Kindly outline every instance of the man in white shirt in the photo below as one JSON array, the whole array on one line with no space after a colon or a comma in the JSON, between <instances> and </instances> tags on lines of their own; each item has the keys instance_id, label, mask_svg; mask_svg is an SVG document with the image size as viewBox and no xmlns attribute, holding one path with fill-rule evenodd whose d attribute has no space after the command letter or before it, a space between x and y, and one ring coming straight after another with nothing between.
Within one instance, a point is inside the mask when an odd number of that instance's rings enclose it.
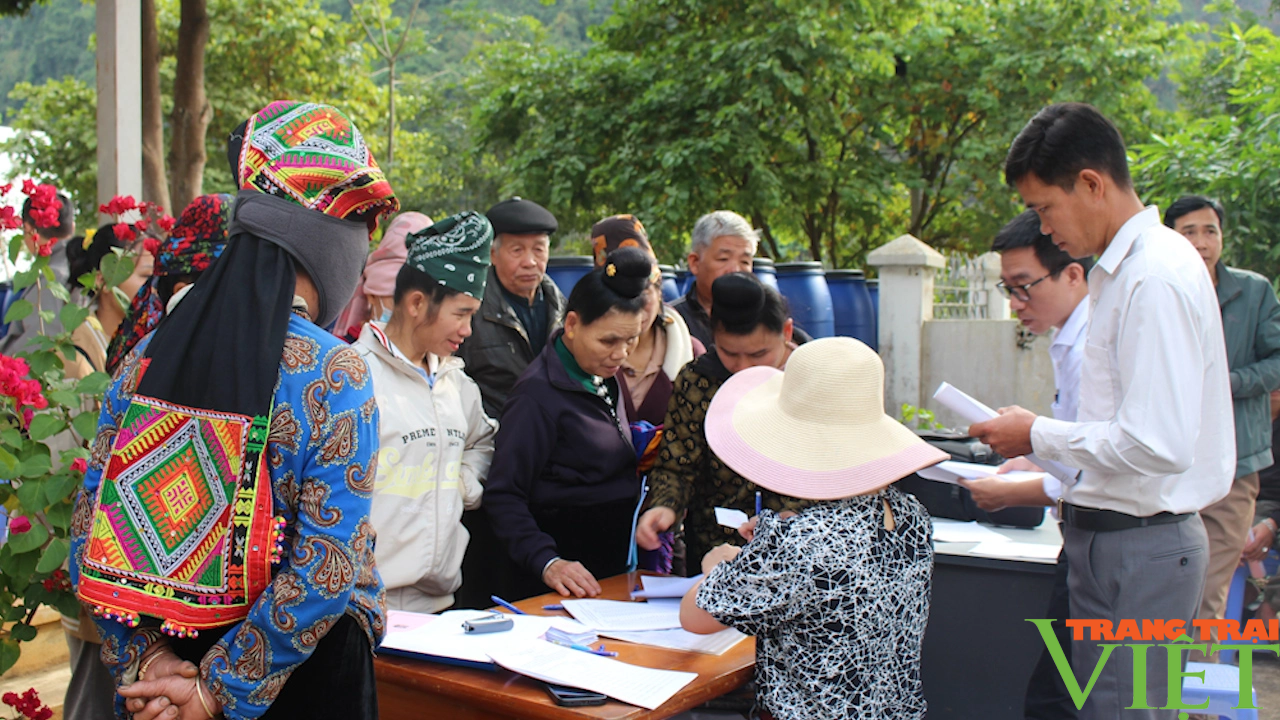
<instances>
[{"instance_id":1,"label":"man in white shirt","mask_svg":"<svg viewBox=\"0 0 1280 720\"><path fill-rule=\"evenodd\" d=\"M1144 208L1130 181L1123 140L1114 125L1089 105L1070 103L1046 107L1017 135L1006 161L1006 178L1041 219L1041 231L1072 257L1099 256L1089 276L1091 310L1081 371L1080 406L1076 423L1041 417L1019 407L1003 408L998 418L972 426L969 431L1009 458L1030 453L1082 470L1064 485L1060 506L1069 571L1071 617L1110 620L1181 620L1189 625L1196 615L1207 569L1208 541L1198 511L1226 495L1235 470L1234 435L1226 355L1216 296L1202 260L1181 236L1161 224L1157 208ZM1112 652L1081 711L1080 718L1176 718L1177 709L1125 709L1135 703L1133 680L1134 652ZM1103 656L1100 643L1090 637L1073 643L1073 667L1086 684ZM1159 705L1166 696L1169 664L1153 654L1147 663L1146 704Z\"/></svg>"},{"instance_id":2,"label":"man in white shirt","mask_svg":"<svg viewBox=\"0 0 1280 720\"><path fill-rule=\"evenodd\" d=\"M1092 258L1074 259L1055 245L1051 237L1040 234L1040 218L1034 210L1027 210L1004 226L996 236L991 249L1001 255L1001 280L997 286L1010 300L1011 306L1024 328L1037 335L1056 330L1049 351L1053 364L1056 395L1051 411L1057 420L1076 421L1079 402L1080 368L1083 355L1089 311L1087 274L1093 263ZM1012 506L1054 505L1062 493L1060 481L1047 473L1042 480L1009 481L994 477L960 482L971 492L977 505L989 512ZM1076 708L1047 647L1028 682L1023 715L1027 720L1062 720L1076 717ZM1055 630L1068 661L1071 656L1071 634L1064 621L1069 617L1068 564L1064 554L1060 554L1046 617L1055 620ZM1007 461L998 472L1039 469L1023 457Z\"/></svg>"}]
</instances>

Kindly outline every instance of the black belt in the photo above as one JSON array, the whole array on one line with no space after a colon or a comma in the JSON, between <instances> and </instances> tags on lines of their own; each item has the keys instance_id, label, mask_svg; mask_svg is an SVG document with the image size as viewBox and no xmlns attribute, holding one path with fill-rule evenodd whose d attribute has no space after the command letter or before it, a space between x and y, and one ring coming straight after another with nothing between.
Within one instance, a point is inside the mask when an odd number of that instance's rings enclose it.
<instances>
[{"instance_id":1,"label":"black belt","mask_svg":"<svg viewBox=\"0 0 1280 720\"><path fill-rule=\"evenodd\" d=\"M1078 529L1097 532L1116 531L1157 525L1179 523L1191 517L1196 513L1176 514L1164 511L1148 517L1139 517L1116 511L1082 507L1059 501L1059 513L1061 521L1066 525Z\"/></svg>"}]
</instances>

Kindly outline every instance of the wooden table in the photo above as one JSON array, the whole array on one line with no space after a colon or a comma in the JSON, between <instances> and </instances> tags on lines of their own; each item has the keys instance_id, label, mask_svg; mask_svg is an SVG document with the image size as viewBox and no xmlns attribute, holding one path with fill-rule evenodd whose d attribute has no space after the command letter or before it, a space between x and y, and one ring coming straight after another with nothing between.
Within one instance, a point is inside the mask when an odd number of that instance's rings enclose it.
<instances>
[{"instance_id":1,"label":"wooden table","mask_svg":"<svg viewBox=\"0 0 1280 720\"><path fill-rule=\"evenodd\" d=\"M755 641L749 637L720 656L671 650L605 639L608 648L619 653L618 660L636 665L697 673L698 677L655 711L611 700L602 706L570 708L557 706L545 692L541 682L500 669L494 672L381 654L375 660L380 717L384 720L414 719L435 716L437 712L454 720L486 720L504 718L563 719L656 720L667 718L737 689L751 679L754 671ZM601 580L604 599L625 600L638 580L639 572ZM568 615L562 612L541 610L544 605L557 604L563 599L554 593L516 602L517 607L533 615Z\"/></svg>"}]
</instances>

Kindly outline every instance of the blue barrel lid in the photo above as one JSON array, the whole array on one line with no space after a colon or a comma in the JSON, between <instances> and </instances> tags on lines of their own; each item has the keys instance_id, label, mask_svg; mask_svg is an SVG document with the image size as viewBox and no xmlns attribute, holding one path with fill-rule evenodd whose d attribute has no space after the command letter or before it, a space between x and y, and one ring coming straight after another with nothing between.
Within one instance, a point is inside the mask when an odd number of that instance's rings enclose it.
<instances>
[{"instance_id":1,"label":"blue barrel lid","mask_svg":"<svg viewBox=\"0 0 1280 720\"><path fill-rule=\"evenodd\" d=\"M815 261L802 261L799 262L776 263L775 267L779 273L790 272L804 272L815 271L822 272L823 268L822 263Z\"/></svg>"},{"instance_id":2,"label":"blue barrel lid","mask_svg":"<svg viewBox=\"0 0 1280 720\"><path fill-rule=\"evenodd\" d=\"M839 269L835 270L828 270L824 272L827 277L865 277L865 272L860 269Z\"/></svg>"},{"instance_id":3,"label":"blue barrel lid","mask_svg":"<svg viewBox=\"0 0 1280 720\"><path fill-rule=\"evenodd\" d=\"M594 267L594 257L587 255L575 255L573 256L553 256L548 258L548 267Z\"/></svg>"}]
</instances>

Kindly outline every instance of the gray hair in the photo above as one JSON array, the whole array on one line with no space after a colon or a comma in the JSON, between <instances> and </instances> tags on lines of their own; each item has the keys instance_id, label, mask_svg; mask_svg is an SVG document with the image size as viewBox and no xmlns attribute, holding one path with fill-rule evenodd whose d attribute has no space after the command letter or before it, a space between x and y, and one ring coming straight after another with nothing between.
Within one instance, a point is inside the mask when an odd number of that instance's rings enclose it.
<instances>
[{"instance_id":1,"label":"gray hair","mask_svg":"<svg viewBox=\"0 0 1280 720\"><path fill-rule=\"evenodd\" d=\"M692 231L690 253L701 256L710 246L716 238L724 236L740 236L747 240L751 247L752 255L756 252L759 240L757 233L749 221L735 212L724 210L719 210L704 215L698 219Z\"/></svg>"}]
</instances>

